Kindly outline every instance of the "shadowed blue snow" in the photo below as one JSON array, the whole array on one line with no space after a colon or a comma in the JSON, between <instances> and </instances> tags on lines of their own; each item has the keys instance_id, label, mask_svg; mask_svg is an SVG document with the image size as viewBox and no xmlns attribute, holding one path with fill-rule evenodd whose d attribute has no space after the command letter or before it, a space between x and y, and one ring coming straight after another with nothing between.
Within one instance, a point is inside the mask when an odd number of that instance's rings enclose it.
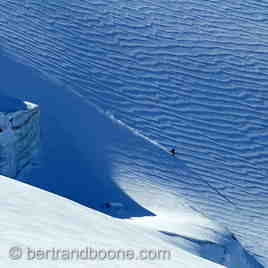
<instances>
[{"instance_id":1,"label":"shadowed blue snow","mask_svg":"<svg viewBox=\"0 0 268 268\"><path fill-rule=\"evenodd\" d=\"M7 113L15 112L21 110L26 110L27 108L25 104L20 100L12 97L0 95L0 112Z\"/></svg>"},{"instance_id":2,"label":"shadowed blue snow","mask_svg":"<svg viewBox=\"0 0 268 268\"><path fill-rule=\"evenodd\" d=\"M113 215L118 217L143 216L155 215L139 205L133 200L116 185L112 177L111 162L108 158L109 146L114 145L115 140L119 141L125 137L129 139L130 136L128 131L124 129L118 132L118 127L110 120L85 103L81 103L80 98L67 91L63 95L59 87L55 86L51 82L41 79L28 68L10 61L6 57L1 57L1 66L5 66L5 78L2 79L0 88L3 86L12 89L12 93L25 100L30 95L32 100L40 105L41 113L41 138L42 144L41 153L42 157L41 162L42 167L39 166L26 175L21 175L24 181L33 185L49 191L69 198L82 204L99 210L103 210L103 203L111 201L122 201L127 207L131 207L130 214L122 215ZM16 74L16 80L11 79L14 71ZM104 212L110 214L109 210Z\"/></svg>"},{"instance_id":3,"label":"shadowed blue snow","mask_svg":"<svg viewBox=\"0 0 268 268\"><path fill-rule=\"evenodd\" d=\"M41 107L50 116L44 124L51 123L51 127L68 134L71 141L75 132L75 127L89 135L84 129L85 119L80 119L73 129L60 126L61 116L54 114L55 110L49 108L49 101L56 107L66 107L61 102L61 94L65 95L67 87L81 97L81 101L88 101L126 125L137 130L156 146L144 147L144 152L131 157L131 151L126 155L125 168L115 172L111 163L103 155L96 156L103 161L104 172L94 158L91 163L103 171L103 176L114 179L122 173L127 177L127 166L132 162L140 178L149 169L152 177L163 178L168 185L183 178L185 182L190 181L188 191L182 191L183 183L176 189L209 215L230 228L248 249L267 265L268 243L264 237L268 237L268 211L267 154L268 80L267 14L268 6L265 1L179 1L150 0L128 1L103 0L89 1L29 1L7 0L0 8L0 38L3 50L17 60L45 74L51 80L60 82L61 86L49 89L38 82L30 89L23 87L24 79L15 91L14 71L10 67L9 76L4 77L6 94L26 98L31 97L33 101L39 103L45 97ZM94 172L85 165L90 158L87 154L87 142L78 141L78 151L59 139L59 146L43 150L61 149L66 153L62 163L73 160L70 155L82 154L85 158L81 170ZM180 160L170 162L163 150L175 146ZM92 153L106 148L108 142L104 140L104 144L98 143ZM71 181L62 192L77 191ZM81 115L73 109L72 124ZM100 129L100 139L108 129ZM57 152L51 164L61 157ZM190 188L193 181L197 194ZM141 144L130 147L140 149ZM144 161L149 164L143 169ZM67 167L72 175L72 167Z\"/></svg>"}]
</instances>

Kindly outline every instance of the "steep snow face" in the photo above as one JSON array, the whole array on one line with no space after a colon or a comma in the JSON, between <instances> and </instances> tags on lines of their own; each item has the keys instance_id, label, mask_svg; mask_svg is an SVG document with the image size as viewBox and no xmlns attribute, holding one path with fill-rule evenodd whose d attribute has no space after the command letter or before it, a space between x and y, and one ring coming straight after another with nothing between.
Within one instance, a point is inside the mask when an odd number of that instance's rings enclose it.
<instances>
[{"instance_id":1,"label":"steep snow face","mask_svg":"<svg viewBox=\"0 0 268 268\"><path fill-rule=\"evenodd\" d=\"M58 145L50 146L51 153L59 148L63 151L84 157L75 167L90 173L85 163L91 159L86 151L91 144L84 139L79 142L73 127L91 137L89 132L76 125L74 118L79 118L79 110L71 119L72 124L63 123L55 107L61 105L61 95L52 90L64 91L64 87L70 89L133 128L137 129L159 148L177 147L178 159L172 165L161 158L162 165L153 157L152 150L139 153L139 161L132 160L130 152L125 166L119 163L113 171L114 162L102 161L106 166L97 165L104 178L113 173L117 180L134 177L126 175L132 163L134 171L143 166L144 154L152 159L146 170L153 178L159 172L161 178L177 179L177 188L169 190L184 194L180 178L190 182L187 189L196 188L189 191L189 198L211 217L223 223L233 231L247 248L267 264L268 248L268 226L267 198L268 194L267 143L267 69L266 10L268 6L264 1L213 1L191 0L184 2L179 0L169 1L164 0L154 1L147 0L127 1L104 0L88 1L33 1L7 0L0 8L0 36L2 49L14 58L58 81L63 86L53 89L37 83L31 91L26 87L17 91L11 90L12 94L20 94L38 101L44 97L47 117L44 126L51 131L55 128L66 137L68 132L68 143L58 137ZM57 152L51 159L71 164L72 154L61 155ZM14 83L14 72L11 67L8 74L6 63L1 62L3 71L9 80L5 84ZM141 196L129 182L124 182L128 191ZM76 198L79 192L75 187L72 194L65 187L62 191ZM86 128L91 126L87 117L79 122ZM108 145L100 142L91 153L95 152ZM145 175L138 172L132 184ZM17 79L25 83L21 73L17 72ZM62 175L60 171L55 171L55 177L60 179ZM53 97L53 114L48 106ZM74 107L69 103L66 110ZM98 155L100 160L105 160L102 155ZM50 165L56 169L58 164ZM102 171L111 168L111 172ZM64 110L59 114L64 116ZM182 176L179 170L187 176ZM103 134L98 137L104 139Z\"/></svg>"},{"instance_id":2,"label":"steep snow face","mask_svg":"<svg viewBox=\"0 0 268 268\"><path fill-rule=\"evenodd\" d=\"M0 260L1 267L17 267L22 268L35 267L110 267L160 267L219 268L223 267L234 268L241 267L246 268L259 267L252 259L247 256L236 240L231 237L229 232L199 216L189 218L188 225L164 217L163 223L176 224L183 229L177 234L168 233L170 238L158 231L152 217L144 218L142 222L138 222L134 219L126 221L119 220L100 213L63 198L19 182L0 176L0 209L5 212L0 214L1 227ZM123 258L122 252L119 258L110 259L108 257L101 259L108 253L96 255L85 253L87 248L99 252L103 250L117 252L124 250L132 251L135 258ZM153 254L144 256L140 254L144 250L163 253L157 255ZM199 232L199 240L190 239L184 236L183 233L190 237L195 237ZM202 228L206 226L210 228L205 229L200 233L198 226ZM67 254L73 250L79 251L81 253ZM52 255L53 249L59 253ZM186 216L182 210L182 217Z\"/></svg>"},{"instance_id":3,"label":"steep snow face","mask_svg":"<svg viewBox=\"0 0 268 268\"><path fill-rule=\"evenodd\" d=\"M43 152L42 165L28 173L28 177L21 173L18 179L69 198L94 209L117 218L116 222L120 238L135 236L135 241L143 240L147 236L147 232L161 240L178 251L184 250L190 254L230 268L244 268L261 267L241 246L228 230L205 217L206 210L201 211L198 203L207 201L207 208L213 205L204 197L210 197L214 199L214 204L217 208L228 207L225 201L215 190L199 179L192 176L190 170L183 166L177 158L173 157L156 144L134 132L123 124L101 113L78 96L66 91L62 91L48 81L41 80L36 76L32 76L25 67L18 64L13 64L9 61L5 61L6 70L13 70L21 75L19 84L10 84L7 71L7 82L13 89L13 93L22 96L21 84L23 83L28 92L42 107L42 134ZM180 261L174 261L175 267L190 263L189 267L197 262L187 259L183 256ZM37 206L36 211L42 211L47 222L53 221L53 216L45 210ZM144 231L138 233L132 229L125 233L126 223L131 223ZM20 196L25 194L31 198L35 196L34 191L28 192L26 188L22 188ZM102 217L95 220L94 224L99 228L105 215L94 212ZM106 244L113 245L113 234L107 233ZM70 218L63 218L61 226L70 225ZM117 245L125 249L127 243L120 239ZM148 240L145 245L157 245L156 240ZM68 207L58 209L62 212L70 214ZM30 218L26 216L23 226L30 222ZM57 209L57 204L51 201L51 207ZM22 207L20 215L28 215ZM11 191L16 191L17 187L9 186ZM56 237L57 244L61 242L61 238ZM86 227L88 233L91 229L91 225ZM94 213L92 212L89 217L95 218ZM114 229L107 224L106 229ZM34 236L30 228L29 236ZM44 201L49 207L50 201ZM29 244L37 245L31 240ZM43 239L47 239L47 231ZM10 197L17 194L9 193ZM84 217L81 212L79 219ZM120 228L125 229L121 234ZM37 86L41 91L36 91ZM36 213L32 208L31 213ZM139 268L144 264L139 263ZM108 265L116 265L115 262ZM32 203L38 204L37 200ZM46 200L50 197L44 196ZM15 236L20 239L20 235Z\"/></svg>"},{"instance_id":4,"label":"steep snow face","mask_svg":"<svg viewBox=\"0 0 268 268\"><path fill-rule=\"evenodd\" d=\"M1 100L0 113L0 163L0 174L12 177L14 177L25 168L29 168L29 166L37 154L39 147L39 140L40 136L39 125L39 108L38 106L28 102L23 103L18 100L13 100L12 98L1 96Z\"/></svg>"}]
</instances>

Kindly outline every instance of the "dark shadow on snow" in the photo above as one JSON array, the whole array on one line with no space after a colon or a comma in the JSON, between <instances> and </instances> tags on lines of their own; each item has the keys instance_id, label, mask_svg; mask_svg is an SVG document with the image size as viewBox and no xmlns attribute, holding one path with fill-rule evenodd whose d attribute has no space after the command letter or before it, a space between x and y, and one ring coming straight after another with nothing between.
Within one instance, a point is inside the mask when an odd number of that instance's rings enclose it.
<instances>
[{"instance_id":1,"label":"dark shadow on snow","mask_svg":"<svg viewBox=\"0 0 268 268\"><path fill-rule=\"evenodd\" d=\"M0 59L1 77L0 94L7 95L36 103L41 106L41 122L42 162L41 167L32 170L30 176L26 178L18 178L19 180L70 199L79 203L116 217L123 218L142 216L153 216L154 214L138 204L129 196L118 187L112 178L111 164L107 156L108 147L115 137L118 138L118 133L117 128L113 122L99 113L92 107L83 102L80 98L76 96L64 88L44 79L36 72L20 63L15 62L5 55L1 54ZM119 202L123 203L126 209L122 212L118 213L103 206L104 202Z\"/></svg>"},{"instance_id":2,"label":"dark shadow on snow","mask_svg":"<svg viewBox=\"0 0 268 268\"><path fill-rule=\"evenodd\" d=\"M181 235L174 233L165 231L161 231L161 229L159 232L168 236L173 237L177 237L188 241L191 242L198 244L209 244L207 243L215 244L209 241L195 239Z\"/></svg>"}]
</instances>

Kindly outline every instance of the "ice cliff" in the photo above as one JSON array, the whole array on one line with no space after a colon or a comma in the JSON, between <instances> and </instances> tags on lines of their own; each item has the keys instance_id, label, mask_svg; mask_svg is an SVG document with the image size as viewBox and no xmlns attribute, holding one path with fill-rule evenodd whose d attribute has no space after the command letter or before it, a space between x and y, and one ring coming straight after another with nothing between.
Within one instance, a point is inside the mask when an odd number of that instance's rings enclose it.
<instances>
[{"instance_id":1,"label":"ice cliff","mask_svg":"<svg viewBox=\"0 0 268 268\"><path fill-rule=\"evenodd\" d=\"M0 174L5 175L10 177L14 177L26 167L29 167L36 155L38 151L40 134L39 125L39 121L40 111L37 105L27 102L23 102L13 98L1 96L0 101Z\"/></svg>"}]
</instances>

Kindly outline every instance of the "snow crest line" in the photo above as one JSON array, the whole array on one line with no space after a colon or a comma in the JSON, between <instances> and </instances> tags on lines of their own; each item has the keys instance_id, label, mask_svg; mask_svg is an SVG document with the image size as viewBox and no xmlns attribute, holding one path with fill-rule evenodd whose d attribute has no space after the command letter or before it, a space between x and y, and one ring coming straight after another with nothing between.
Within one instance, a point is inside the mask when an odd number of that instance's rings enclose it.
<instances>
[{"instance_id":1,"label":"snow crest line","mask_svg":"<svg viewBox=\"0 0 268 268\"><path fill-rule=\"evenodd\" d=\"M164 147L157 142L147 137L143 134L141 133L137 130L129 126L123 122L119 119L115 118L115 116L109 111L105 111L92 102L87 99L81 94L74 90L67 87L68 91L69 90L84 101L86 103L93 107L100 113L106 117L110 119L114 122L115 122L131 131L134 134L144 139L161 149L168 153L170 152Z\"/></svg>"},{"instance_id":2,"label":"snow crest line","mask_svg":"<svg viewBox=\"0 0 268 268\"><path fill-rule=\"evenodd\" d=\"M93 107L100 113L114 122L129 130L129 131L135 135L144 139L155 146L169 154L170 154L169 150L167 149L156 141L153 140L149 138L136 129L133 129L135 128L129 126L125 123L119 119L118 119L109 111L105 111L87 99L85 99L83 95L77 92L69 87L66 88L71 91L74 94L83 100L84 102ZM227 203L231 204L234 208L238 210L238 209L234 202L233 202L218 190L214 187L207 181L203 179L197 174L194 175L197 175L200 180L201 181L205 183L210 188L219 196L223 198ZM182 161L177 157L175 156L178 161ZM193 171L190 172L193 173ZM189 169L187 166L186 167Z\"/></svg>"}]
</instances>

